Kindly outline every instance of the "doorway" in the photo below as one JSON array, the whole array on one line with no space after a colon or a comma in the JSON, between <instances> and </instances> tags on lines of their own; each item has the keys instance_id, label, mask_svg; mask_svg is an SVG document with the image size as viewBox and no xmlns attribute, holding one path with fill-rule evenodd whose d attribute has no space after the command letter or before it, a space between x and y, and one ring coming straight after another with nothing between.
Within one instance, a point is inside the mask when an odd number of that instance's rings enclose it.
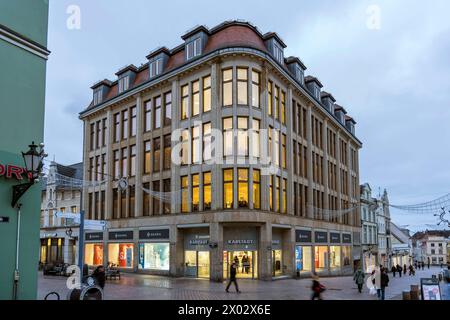
<instances>
[{"instance_id":1,"label":"doorway","mask_svg":"<svg viewBox=\"0 0 450 320\"><path fill-rule=\"evenodd\" d=\"M282 251L280 250L272 250L272 263L273 261L272 272L273 276L279 276L283 274L282 265Z\"/></svg>"},{"instance_id":2,"label":"doorway","mask_svg":"<svg viewBox=\"0 0 450 320\"><path fill-rule=\"evenodd\" d=\"M224 277L226 280L229 276L230 267L233 262L235 262L237 266L236 278L256 279L258 277L257 268L257 251L223 251L223 269Z\"/></svg>"},{"instance_id":3,"label":"doorway","mask_svg":"<svg viewBox=\"0 0 450 320\"><path fill-rule=\"evenodd\" d=\"M210 255L209 251L185 251L185 276L189 277L200 278L210 278Z\"/></svg>"}]
</instances>

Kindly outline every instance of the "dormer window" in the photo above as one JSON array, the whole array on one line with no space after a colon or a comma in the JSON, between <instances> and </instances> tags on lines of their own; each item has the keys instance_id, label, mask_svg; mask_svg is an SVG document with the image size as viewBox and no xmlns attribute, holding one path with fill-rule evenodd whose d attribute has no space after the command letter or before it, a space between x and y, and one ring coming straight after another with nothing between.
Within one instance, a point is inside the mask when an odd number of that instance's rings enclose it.
<instances>
[{"instance_id":1,"label":"dormer window","mask_svg":"<svg viewBox=\"0 0 450 320\"><path fill-rule=\"evenodd\" d=\"M314 85L314 95L319 101L320 99L320 88L316 85Z\"/></svg>"},{"instance_id":2,"label":"dormer window","mask_svg":"<svg viewBox=\"0 0 450 320\"><path fill-rule=\"evenodd\" d=\"M102 102L103 94L102 90L101 89L101 88L94 90L93 102L95 106L96 105Z\"/></svg>"},{"instance_id":3,"label":"dormer window","mask_svg":"<svg viewBox=\"0 0 450 320\"><path fill-rule=\"evenodd\" d=\"M191 41L186 44L186 59L188 60L200 55L201 55L201 49L202 51L201 42L201 38L197 38Z\"/></svg>"},{"instance_id":4,"label":"dormer window","mask_svg":"<svg viewBox=\"0 0 450 320\"><path fill-rule=\"evenodd\" d=\"M302 84L304 84L304 70L298 65L296 65L295 70L295 76L298 81Z\"/></svg>"},{"instance_id":5,"label":"dormer window","mask_svg":"<svg viewBox=\"0 0 450 320\"><path fill-rule=\"evenodd\" d=\"M163 60L164 59L160 58L153 61L151 62L149 66L150 78L154 77L162 73L163 65Z\"/></svg>"},{"instance_id":6,"label":"dormer window","mask_svg":"<svg viewBox=\"0 0 450 320\"><path fill-rule=\"evenodd\" d=\"M120 78L119 78L118 82L119 86L119 93L121 93L129 89L129 76L127 75L128 76L124 76Z\"/></svg>"},{"instance_id":7,"label":"dormer window","mask_svg":"<svg viewBox=\"0 0 450 320\"><path fill-rule=\"evenodd\" d=\"M274 41L273 50L274 57L279 63L283 63L284 61L284 57L283 48L276 43Z\"/></svg>"}]
</instances>

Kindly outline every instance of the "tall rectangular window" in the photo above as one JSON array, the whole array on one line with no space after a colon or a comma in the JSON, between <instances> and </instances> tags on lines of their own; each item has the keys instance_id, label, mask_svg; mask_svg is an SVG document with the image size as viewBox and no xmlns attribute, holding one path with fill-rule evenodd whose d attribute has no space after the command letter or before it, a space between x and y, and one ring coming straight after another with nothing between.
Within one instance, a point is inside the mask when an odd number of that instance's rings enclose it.
<instances>
[{"instance_id":1,"label":"tall rectangular window","mask_svg":"<svg viewBox=\"0 0 450 320\"><path fill-rule=\"evenodd\" d=\"M189 129L186 129L182 131L182 137L181 135L182 142L181 149L181 164L183 165L187 165L189 162L189 148L190 150L189 141Z\"/></svg>"},{"instance_id":2,"label":"tall rectangular window","mask_svg":"<svg viewBox=\"0 0 450 320\"><path fill-rule=\"evenodd\" d=\"M101 181L101 160L100 156L96 156L96 170L95 174L96 178L95 180L97 181Z\"/></svg>"},{"instance_id":3,"label":"tall rectangular window","mask_svg":"<svg viewBox=\"0 0 450 320\"><path fill-rule=\"evenodd\" d=\"M151 144L150 140L144 142L144 172L145 174L149 174L151 169Z\"/></svg>"},{"instance_id":4,"label":"tall rectangular window","mask_svg":"<svg viewBox=\"0 0 450 320\"><path fill-rule=\"evenodd\" d=\"M161 139L159 138L155 138L153 141L153 172L159 172L160 170L160 165L161 147Z\"/></svg>"},{"instance_id":5,"label":"tall rectangular window","mask_svg":"<svg viewBox=\"0 0 450 320\"><path fill-rule=\"evenodd\" d=\"M280 133L278 130L274 130L274 153L273 155L275 160L275 164L278 168L280 165L280 150L279 152L280 144Z\"/></svg>"},{"instance_id":6,"label":"tall rectangular window","mask_svg":"<svg viewBox=\"0 0 450 320\"><path fill-rule=\"evenodd\" d=\"M89 175L89 180L93 180L95 167L94 166L94 159L93 157L89 159L89 172L88 177Z\"/></svg>"},{"instance_id":7,"label":"tall rectangular window","mask_svg":"<svg viewBox=\"0 0 450 320\"><path fill-rule=\"evenodd\" d=\"M248 118L246 117L238 117L238 156L248 156Z\"/></svg>"},{"instance_id":8,"label":"tall rectangular window","mask_svg":"<svg viewBox=\"0 0 450 320\"><path fill-rule=\"evenodd\" d=\"M260 209L261 199L261 192L260 183L261 185L260 176L260 170L254 169L253 170L253 208L256 209Z\"/></svg>"},{"instance_id":9,"label":"tall rectangular window","mask_svg":"<svg viewBox=\"0 0 450 320\"><path fill-rule=\"evenodd\" d=\"M161 96L159 96L154 99L155 106L154 107L155 112L154 123L154 128L157 129L161 127Z\"/></svg>"},{"instance_id":10,"label":"tall rectangular window","mask_svg":"<svg viewBox=\"0 0 450 320\"><path fill-rule=\"evenodd\" d=\"M200 196L200 192L199 187L200 189L200 181L199 174L193 174L192 177L192 211L195 212L199 211Z\"/></svg>"},{"instance_id":11,"label":"tall rectangular window","mask_svg":"<svg viewBox=\"0 0 450 320\"><path fill-rule=\"evenodd\" d=\"M255 107L259 108L260 106L260 73L254 70L252 72L252 106Z\"/></svg>"},{"instance_id":12,"label":"tall rectangular window","mask_svg":"<svg viewBox=\"0 0 450 320\"><path fill-rule=\"evenodd\" d=\"M129 202L128 207L129 217L135 217L135 193L136 189L134 185L129 187Z\"/></svg>"},{"instance_id":13,"label":"tall rectangular window","mask_svg":"<svg viewBox=\"0 0 450 320\"><path fill-rule=\"evenodd\" d=\"M268 134L268 153L270 160L271 163L274 163L273 156L273 129L270 125L269 127Z\"/></svg>"},{"instance_id":14,"label":"tall rectangular window","mask_svg":"<svg viewBox=\"0 0 450 320\"><path fill-rule=\"evenodd\" d=\"M102 137L102 133L101 120L100 120L96 122L96 132L97 130L96 139L96 148L100 148L101 146Z\"/></svg>"},{"instance_id":15,"label":"tall rectangular window","mask_svg":"<svg viewBox=\"0 0 450 320\"><path fill-rule=\"evenodd\" d=\"M244 68L237 68L237 95L238 105L248 105L248 69Z\"/></svg>"},{"instance_id":16,"label":"tall rectangular window","mask_svg":"<svg viewBox=\"0 0 450 320\"><path fill-rule=\"evenodd\" d=\"M238 206L241 208L248 208L249 206L249 185L248 187L249 170L247 169L243 169L239 168L238 171Z\"/></svg>"},{"instance_id":17,"label":"tall rectangular window","mask_svg":"<svg viewBox=\"0 0 450 320\"><path fill-rule=\"evenodd\" d=\"M203 210L209 210L211 209L212 197L211 190L211 172L204 172L203 175Z\"/></svg>"},{"instance_id":18,"label":"tall rectangular window","mask_svg":"<svg viewBox=\"0 0 450 320\"><path fill-rule=\"evenodd\" d=\"M126 192L120 192L120 194L119 194L121 198L120 218L126 218L127 216L127 197Z\"/></svg>"},{"instance_id":19,"label":"tall rectangular window","mask_svg":"<svg viewBox=\"0 0 450 320\"><path fill-rule=\"evenodd\" d=\"M189 90L188 85L185 85L181 87L181 120L187 119L189 116Z\"/></svg>"},{"instance_id":20,"label":"tall rectangular window","mask_svg":"<svg viewBox=\"0 0 450 320\"><path fill-rule=\"evenodd\" d=\"M231 106L233 103L233 89L232 91L233 83L233 70L231 69L222 70L223 95L223 106Z\"/></svg>"},{"instance_id":21,"label":"tall rectangular window","mask_svg":"<svg viewBox=\"0 0 450 320\"><path fill-rule=\"evenodd\" d=\"M282 124L286 124L286 95L284 91L281 91L281 120Z\"/></svg>"},{"instance_id":22,"label":"tall rectangular window","mask_svg":"<svg viewBox=\"0 0 450 320\"><path fill-rule=\"evenodd\" d=\"M120 113L116 113L114 116L114 142L119 142L120 140Z\"/></svg>"},{"instance_id":23,"label":"tall rectangular window","mask_svg":"<svg viewBox=\"0 0 450 320\"><path fill-rule=\"evenodd\" d=\"M223 140L224 156L232 156L233 154L233 119L234 118L230 117L228 118L224 118L223 121Z\"/></svg>"},{"instance_id":24,"label":"tall rectangular window","mask_svg":"<svg viewBox=\"0 0 450 320\"><path fill-rule=\"evenodd\" d=\"M171 92L169 92L164 95L164 125L167 126L171 125L172 111L172 96Z\"/></svg>"},{"instance_id":25,"label":"tall rectangular window","mask_svg":"<svg viewBox=\"0 0 450 320\"><path fill-rule=\"evenodd\" d=\"M252 121L252 154L254 158L259 158L260 156L260 120L254 119Z\"/></svg>"},{"instance_id":26,"label":"tall rectangular window","mask_svg":"<svg viewBox=\"0 0 450 320\"><path fill-rule=\"evenodd\" d=\"M102 146L106 146L106 142L107 128L107 120L106 118L102 120L102 132L103 130L102 137Z\"/></svg>"},{"instance_id":27,"label":"tall rectangular window","mask_svg":"<svg viewBox=\"0 0 450 320\"><path fill-rule=\"evenodd\" d=\"M269 187L269 205L270 211L273 211L273 189L274 179L274 175L270 176Z\"/></svg>"},{"instance_id":28,"label":"tall rectangular window","mask_svg":"<svg viewBox=\"0 0 450 320\"><path fill-rule=\"evenodd\" d=\"M120 174L120 157L119 150L115 150L113 153L114 157L114 178L117 179L119 178Z\"/></svg>"},{"instance_id":29,"label":"tall rectangular window","mask_svg":"<svg viewBox=\"0 0 450 320\"><path fill-rule=\"evenodd\" d=\"M128 121L128 110L124 110L123 112L122 110L122 139L127 139L128 137L129 132Z\"/></svg>"},{"instance_id":30,"label":"tall rectangular window","mask_svg":"<svg viewBox=\"0 0 450 320\"><path fill-rule=\"evenodd\" d=\"M209 76L203 78L203 112L207 112L211 110L211 77Z\"/></svg>"},{"instance_id":31,"label":"tall rectangular window","mask_svg":"<svg viewBox=\"0 0 450 320\"><path fill-rule=\"evenodd\" d=\"M211 147L212 139L211 132L212 134L211 127L211 123L209 122L203 124L203 160L206 161L210 160L212 157L212 151Z\"/></svg>"},{"instance_id":32,"label":"tall rectangular window","mask_svg":"<svg viewBox=\"0 0 450 320\"><path fill-rule=\"evenodd\" d=\"M100 220L104 220L105 218L105 211L106 197L106 193L105 191L101 191L100 193L101 197L100 210Z\"/></svg>"},{"instance_id":33,"label":"tall rectangular window","mask_svg":"<svg viewBox=\"0 0 450 320\"><path fill-rule=\"evenodd\" d=\"M191 96L192 116L195 116L199 114L200 110L200 87L199 80L192 82L191 89L192 91Z\"/></svg>"},{"instance_id":34,"label":"tall rectangular window","mask_svg":"<svg viewBox=\"0 0 450 320\"><path fill-rule=\"evenodd\" d=\"M122 177L124 177L128 176L128 172L127 170L128 166L127 161L128 155L127 148L122 148L121 157L122 155L122 169L121 173Z\"/></svg>"},{"instance_id":35,"label":"tall rectangular window","mask_svg":"<svg viewBox=\"0 0 450 320\"><path fill-rule=\"evenodd\" d=\"M101 180L104 180L105 179L106 171L106 164L107 166L106 159L106 154L103 154L101 157L102 161L101 172Z\"/></svg>"},{"instance_id":36,"label":"tall rectangular window","mask_svg":"<svg viewBox=\"0 0 450 320\"><path fill-rule=\"evenodd\" d=\"M143 216L150 216L150 197L149 193L144 190L143 191ZM150 188L150 184L148 182L143 184L143 188L147 190L151 189Z\"/></svg>"},{"instance_id":37,"label":"tall rectangular window","mask_svg":"<svg viewBox=\"0 0 450 320\"><path fill-rule=\"evenodd\" d=\"M159 215L160 213L160 198L158 197L153 197L153 215ZM152 188L153 192L158 193L160 192L160 182L158 179L157 181L153 181L152 186Z\"/></svg>"},{"instance_id":38,"label":"tall rectangular window","mask_svg":"<svg viewBox=\"0 0 450 320\"><path fill-rule=\"evenodd\" d=\"M234 207L233 200L233 169L224 169L223 172L223 193L224 209L230 209Z\"/></svg>"},{"instance_id":39,"label":"tall rectangular window","mask_svg":"<svg viewBox=\"0 0 450 320\"><path fill-rule=\"evenodd\" d=\"M193 40L186 44L186 59L188 60L201 54L201 38L196 38L198 39Z\"/></svg>"},{"instance_id":40,"label":"tall rectangular window","mask_svg":"<svg viewBox=\"0 0 450 320\"><path fill-rule=\"evenodd\" d=\"M164 59L160 58L153 61L151 62L149 66L149 73L150 78L154 77L158 75L162 72L163 60Z\"/></svg>"},{"instance_id":41,"label":"tall rectangular window","mask_svg":"<svg viewBox=\"0 0 450 320\"><path fill-rule=\"evenodd\" d=\"M287 168L286 161L287 156L286 152L286 135L284 134L282 134L282 141L281 139L282 149L281 160L282 168L285 169Z\"/></svg>"},{"instance_id":42,"label":"tall rectangular window","mask_svg":"<svg viewBox=\"0 0 450 320\"><path fill-rule=\"evenodd\" d=\"M119 193L117 188L113 189L113 200L112 213L113 219L117 219L119 218L118 211Z\"/></svg>"},{"instance_id":43,"label":"tall rectangular window","mask_svg":"<svg viewBox=\"0 0 450 320\"><path fill-rule=\"evenodd\" d=\"M287 211L287 179L282 178L282 207L281 211L282 213L286 213Z\"/></svg>"},{"instance_id":44,"label":"tall rectangular window","mask_svg":"<svg viewBox=\"0 0 450 320\"><path fill-rule=\"evenodd\" d=\"M130 176L135 176L136 174L136 145L132 145L130 148Z\"/></svg>"},{"instance_id":45,"label":"tall rectangular window","mask_svg":"<svg viewBox=\"0 0 450 320\"><path fill-rule=\"evenodd\" d=\"M149 100L144 103L144 131L146 132L150 131L152 127L151 122L152 124L152 118L151 114L152 106L151 100Z\"/></svg>"},{"instance_id":46,"label":"tall rectangular window","mask_svg":"<svg viewBox=\"0 0 450 320\"><path fill-rule=\"evenodd\" d=\"M268 89L267 87L268 93L268 107L267 105L268 111L268 115L271 116L273 115L273 85L272 81L269 80L268 83Z\"/></svg>"},{"instance_id":47,"label":"tall rectangular window","mask_svg":"<svg viewBox=\"0 0 450 320\"><path fill-rule=\"evenodd\" d=\"M128 90L129 86L129 76L125 76L119 79L119 89L118 87L119 93L125 92L124 91Z\"/></svg>"},{"instance_id":48,"label":"tall rectangular window","mask_svg":"<svg viewBox=\"0 0 450 320\"><path fill-rule=\"evenodd\" d=\"M276 207L275 210L276 212L280 212L281 205L280 198L280 177L276 176L275 179L275 197L274 202Z\"/></svg>"},{"instance_id":49,"label":"tall rectangular window","mask_svg":"<svg viewBox=\"0 0 450 320\"><path fill-rule=\"evenodd\" d=\"M164 142L163 140L164 146L164 155L163 166L164 170L167 170L171 168L171 134L164 136Z\"/></svg>"},{"instance_id":50,"label":"tall rectangular window","mask_svg":"<svg viewBox=\"0 0 450 320\"><path fill-rule=\"evenodd\" d=\"M170 193L171 189L171 180L169 179L164 179L163 182L163 191L166 195ZM170 214L171 212L171 201L166 201L168 200L164 201L163 202L163 214Z\"/></svg>"},{"instance_id":51,"label":"tall rectangular window","mask_svg":"<svg viewBox=\"0 0 450 320\"><path fill-rule=\"evenodd\" d=\"M181 211L182 213L186 213L189 212L188 188L189 186L188 176L182 176L181 179L181 197L182 195Z\"/></svg>"},{"instance_id":52,"label":"tall rectangular window","mask_svg":"<svg viewBox=\"0 0 450 320\"><path fill-rule=\"evenodd\" d=\"M130 128L130 132L132 137L136 136L137 120L137 114L136 107L132 107L130 110L131 116Z\"/></svg>"},{"instance_id":53,"label":"tall rectangular window","mask_svg":"<svg viewBox=\"0 0 450 320\"><path fill-rule=\"evenodd\" d=\"M196 126L192 128L192 144L191 148L192 152L192 163L195 164L200 164L201 162L201 149L200 130L200 126Z\"/></svg>"},{"instance_id":54,"label":"tall rectangular window","mask_svg":"<svg viewBox=\"0 0 450 320\"><path fill-rule=\"evenodd\" d=\"M280 91L279 87L275 85L274 95L275 99L274 106L274 111L275 119L278 119L279 117L280 98Z\"/></svg>"}]
</instances>

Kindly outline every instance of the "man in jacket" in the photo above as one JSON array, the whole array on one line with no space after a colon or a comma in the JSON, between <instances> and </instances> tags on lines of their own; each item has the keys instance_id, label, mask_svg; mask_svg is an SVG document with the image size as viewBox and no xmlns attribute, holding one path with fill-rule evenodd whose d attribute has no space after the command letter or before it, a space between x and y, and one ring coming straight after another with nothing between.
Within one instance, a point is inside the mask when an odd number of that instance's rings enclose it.
<instances>
[{"instance_id":1,"label":"man in jacket","mask_svg":"<svg viewBox=\"0 0 450 320\"><path fill-rule=\"evenodd\" d=\"M384 268L381 270L380 281L380 300L385 300L385 288L388 286L389 278L387 274L385 269Z\"/></svg>"},{"instance_id":2,"label":"man in jacket","mask_svg":"<svg viewBox=\"0 0 450 320\"><path fill-rule=\"evenodd\" d=\"M231 265L230 270L230 276L228 284L226 288L226 292L229 292L229 288L232 282L233 282L237 293L240 293L236 279L236 277L237 267L235 262L234 261Z\"/></svg>"},{"instance_id":3,"label":"man in jacket","mask_svg":"<svg viewBox=\"0 0 450 320\"><path fill-rule=\"evenodd\" d=\"M353 279L355 282L358 288L359 293L362 293L362 288L364 283L365 275L360 266L357 271L355 273Z\"/></svg>"}]
</instances>

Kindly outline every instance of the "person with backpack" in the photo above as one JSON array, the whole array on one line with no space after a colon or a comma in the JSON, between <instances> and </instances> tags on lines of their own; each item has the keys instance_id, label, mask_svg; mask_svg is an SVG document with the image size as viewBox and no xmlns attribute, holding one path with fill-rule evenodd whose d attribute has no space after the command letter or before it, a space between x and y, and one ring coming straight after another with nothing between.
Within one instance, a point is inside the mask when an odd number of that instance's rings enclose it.
<instances>
[{"instance_id":1,"label":"person with backpack","mask_svg":"<svg viewBox=\"0 0 450 320\"><path fill-rule=\"evenodd\" d=\"M362 293L362 288L364 283L365 275L360 266L357 271L355 273L353 279L355 282L358 288L359 293Z\"/></svg>"},{"instance_id":2,"label":"person with backpack","mask_svg":"<svg viewBox=\"0 0 450 320\"><path fill-rule=\"evenodd\" d=\"M314 272L313 277L312 290L313 292L311 300L323 300L321 295L325 290L325 286L324 286L319 282L319 278L317 274L315 273Z\"/></svg>"}]
</instances>

